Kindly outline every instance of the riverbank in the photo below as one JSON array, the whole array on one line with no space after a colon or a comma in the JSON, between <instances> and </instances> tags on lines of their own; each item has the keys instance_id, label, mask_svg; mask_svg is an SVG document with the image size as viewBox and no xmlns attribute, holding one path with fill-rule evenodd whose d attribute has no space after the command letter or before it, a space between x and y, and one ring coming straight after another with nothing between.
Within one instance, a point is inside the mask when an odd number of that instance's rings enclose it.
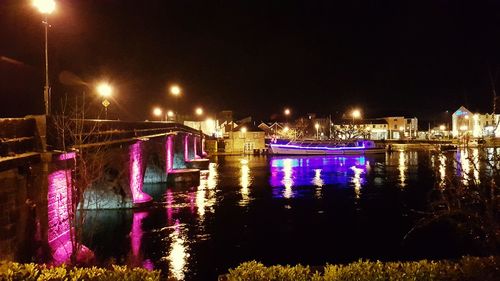
<instances>
[{"instance_id":1,"label":"riverbank","mask_svg":"<svg viewBox=\"0 0 500 281\"><path fill-rule=\"evenodd\" d=\"M497 280L500 275L500 256L480 257L473 257L465 256L458 260L445 260L433 261L425 260L409 262L382 262L378 261L374 262L361 260L345 265L332 265L328 264L323 267L312 267L299 265L293 266L265 266L261 263L254 261L243 263L234 269L230 269L228 274L219 276L219 281L225 281L248 280L256 281L261 280L278 280L282 281L293 280L329 281L352 280L366 281L379 280L396 280L401 281L408 280L438 280L442 281L451 280L473 280L492 281Z\"/></svg>"}]
</instances>

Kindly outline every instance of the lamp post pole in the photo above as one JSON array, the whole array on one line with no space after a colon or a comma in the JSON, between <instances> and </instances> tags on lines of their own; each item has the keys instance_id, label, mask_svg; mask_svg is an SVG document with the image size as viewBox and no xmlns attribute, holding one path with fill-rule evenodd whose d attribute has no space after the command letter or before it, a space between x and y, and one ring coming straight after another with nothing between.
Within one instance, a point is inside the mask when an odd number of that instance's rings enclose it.
<instances>
[{"instance_id":1,"label":"lamp post pole","mask_svg":"<svg viewBox=\"0 0 500 281\"><path fill-rule=\"evenodd\" d=\"M45 50L45 81L44 92L45 114L47 116L51 113L50 106L50 92L49 79L48 58L48 26L49 28L48 18L47 14L45 14L43 23L44 25Z\"/></svg>"}]
</instances>

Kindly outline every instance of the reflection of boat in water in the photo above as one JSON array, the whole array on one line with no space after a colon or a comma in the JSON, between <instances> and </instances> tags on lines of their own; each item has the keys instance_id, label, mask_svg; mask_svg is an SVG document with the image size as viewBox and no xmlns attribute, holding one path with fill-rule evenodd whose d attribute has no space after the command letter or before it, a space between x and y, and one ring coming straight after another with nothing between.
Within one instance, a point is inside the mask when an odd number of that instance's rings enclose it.
<instances>
[{"instance_id":1,"label":"reflection of boat in water","mask_svg":"<svg viewBox=\"0 0 500 281\"><path fill-rule=\"evenodd\" d=\"M351 154L353 155L377 153L385 153L387 148L377 146L372 140L358 140L350 142L321 141L303 140L297 140L284 144L269 144L269 150L271 154L294 155L347 155Z\"/></svg>"}]
</instances>

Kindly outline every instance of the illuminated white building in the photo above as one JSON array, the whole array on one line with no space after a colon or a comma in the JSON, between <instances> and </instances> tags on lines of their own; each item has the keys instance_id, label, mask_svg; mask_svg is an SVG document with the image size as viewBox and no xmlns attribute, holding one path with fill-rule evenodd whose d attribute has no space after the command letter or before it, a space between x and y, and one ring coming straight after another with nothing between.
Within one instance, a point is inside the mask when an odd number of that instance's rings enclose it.
<instances>
[{"instance_id":1,"label":"illuminated white building","mask_svg":"<svg viewBox=\"0 0 500 281\"><path fill-rule=\"evenodd\" d=\"M498 125L500 120L500 114L485 114L473 113L463 106L461 106L452 116L452 133L454 137L458 137L467 135L474 137L500 137L500 129Z\"/></svg>"}]
</instances>

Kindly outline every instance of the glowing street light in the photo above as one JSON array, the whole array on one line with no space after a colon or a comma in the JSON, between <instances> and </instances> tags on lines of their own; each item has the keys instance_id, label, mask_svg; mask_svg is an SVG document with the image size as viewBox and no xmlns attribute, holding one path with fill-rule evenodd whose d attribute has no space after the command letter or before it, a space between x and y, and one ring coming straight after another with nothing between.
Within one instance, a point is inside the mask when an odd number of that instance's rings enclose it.
<instances>
[{"instance_id":1,"label":"glowing street light","mask_svg":"<svg viewBox=\"0 0 500 281\"><path fill-rule=\"evenodd\" d=\"M317 139L319 139L319 130L320 126L319 123L316 123L315 126L317 133Z\"/></svg>"},{"instance_id":2,"label":"glowing street light","mask_svg":"<svg viewBox=\"0 0 500 281\"><path fill-rule=\"evenodd\" d=\"M361 118L361 111L358 109L353 110L351 113L351 117L352 115L353 120L356 119Z\"/></svg>"},{"instance_id":3,"label":"glowing street light","mask_svg":"<svg viewBox=\"0 0 500 281\"><path fill-rule=\"evenodd\" d=\"M174 112L172 110L168 110L167 113L167 122L170 117L171 120L174 116Z\"/></svg>"},{"instance_id":4,"label":"glowing street light","mask_svg":"<svg viewBox=\"0 0 500 281\"><path fill-rule=\"evenodd\" d=\"M196 115L201 116L203 113L203 109L201 107L197 107L195 111Z\"/></svg>"},{"instance_id":5,"label":"glowing street light","mask_svg":"<svg viewBox=\"0 0 500 281\"><path fill-rule=\"evenodd\" d=\"M178 100L177 98L181 95L182 89L177 85L172 85L169 90L172 95L176 98L175 101L175 109L173 109L177 112L176 116L176 120L178 116Z\"/></svg>"},{"instance_id":6,"label":"glowing street light","mask_svg":"<svg viewBox=\"0 0 500 281\"><path fill-rule=\"evenodd\" d=\"M284 111L284 115L287 116L289 116L291 113L290 109L286 108Z\"/></svg>"},{"instance_id":7,"label":"glowing street light","mask_svg":"<svg viewBox=\"0 0 500 281\"><path fill-rule=\"evenodd\" d=\"M55 10L56 6L55 1L53 0L33 0L33 6L34 6L38 9L40 13L45 14L50 14Z\"/></svg>"},{"instance_id":8,"label":"glowing street light","mask_svg":"<svg viewBox=\"0 0 500 281\"><path fill-rule=\"evenodd\" d=\"M444 131L446 127L444 126L446 125L440 125L439 128L441 131Z\"/></svg>"},{"instance_id":9,"label":"glowing street light","mask_svg":"<svg viewBox=\"0 0 500 281\"><path fill-rule=\"evenodd\" d=\"M153 115L160 118L160 122L162 119L161 117L163 112L161 108L157 107L153 109Z\"/></svg>"},{"instance_id":10,"label":"glowing street light","mask_svg":"<svg viewBox=\"0 0 500 281\"><path fill-rule=\"evenodd\" d=\"M245 134L247 132L247 128L245 127L243 127L240 129L241 133Z\"/></svg>"},{"instance_id":11,"label":"glowing street light","mask_svg":"<svg viewBox=\"0 0 500 281\"><path fill-rule=\"evenodd\" d=\"M178 85L174 85L170 87L170 93L175 96L179 96L181 93L181 89Z\"/></svg>"},{"instance_id":12,"label":"glowing street light","mask_svg":"<svg viewBox=\"0 0 500 281\"><path fill-rule=\"evenodd\" d=\"M287 126L286 125L283 129L283 133L284 131L285 133L289 131L289 127Z\"/></svg>"},{"instance_id":13,"label":"glowing street light","mask_svg":"<svg viewBox=\"0 0 500 281\"><path fill-rule=\"evenodd\" d=\"M98 84L96 88L98 94L102 97L103 97L102 105L104 106L105 112L105 119L107 119L108 111L108 107L110 104L109 100L107 99L111 97L113 90L111 86L107 83L106 82L102 82Z\"/></svg>"},{"instance_id":14,"label":"glowing street light","mask_svg":"<svg viewBox=\"0 0 500 281\"><path fill-rule=\"evenodd\" d=\"M48 17L51 13L55 11L56 5L54 0L33 0L33 6L37 8L40 13L44 15L44 20L41 22L44 24L45 54L45 76L44 95L45 115L49 115L51 110L50 109L50 88L49 81L48 58L48 27L50 26L48 22Z\"/></svg>"}]
</instances>

